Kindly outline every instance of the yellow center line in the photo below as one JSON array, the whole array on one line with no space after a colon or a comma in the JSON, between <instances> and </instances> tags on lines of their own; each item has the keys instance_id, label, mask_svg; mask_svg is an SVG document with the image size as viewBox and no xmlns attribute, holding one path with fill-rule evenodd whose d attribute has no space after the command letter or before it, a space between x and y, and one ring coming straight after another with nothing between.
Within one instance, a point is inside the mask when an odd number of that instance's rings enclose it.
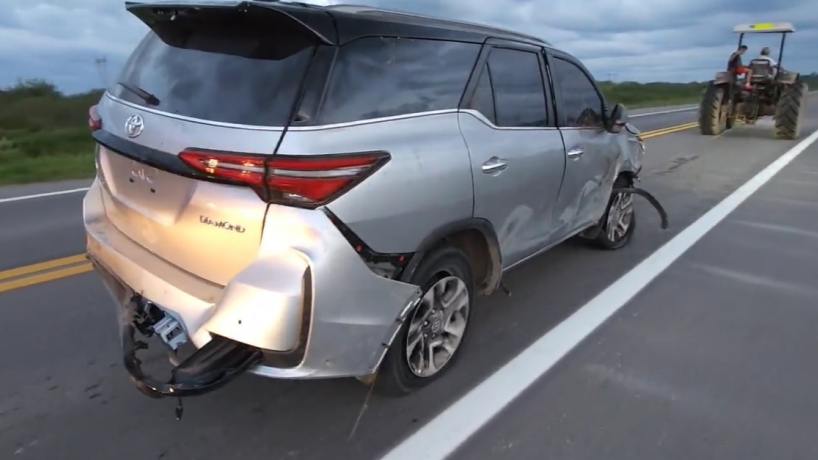
<instances>
[{"instance_id":1,"label":"yellow center line","mask_svg":"<svg viewBox=\"0 0 818 460\"><path fill-rule=\"evenodd\" d=\"M52 269L64 266L86 261L85 253L33 264L3 271L0 271L0 281Z\"/></svg>"},{"instance_id":2,"label":"yellow center line","mask_svg":"<svg viewBox=\"0 0 818 460\"><path fill-rule=\"evenodd\" d=\"M20 278L10 281L0 283L0 293L47 282L64 278L92 271L93 267L91 263L87 262L84 263L42 273L38 273Z\"/></svg>"},{"instance_id":3,"label":"yellow center line","mask_svg":"<svg viewBox=\"0 0 818 460\"><path fill-rule=\"evenodd\" d=\"M644 132L640 134L640 137L645 140L662 136L694 128L699 126L697 121L689 123L673 126L656 130Z\"/></svg>"}]
</instances>

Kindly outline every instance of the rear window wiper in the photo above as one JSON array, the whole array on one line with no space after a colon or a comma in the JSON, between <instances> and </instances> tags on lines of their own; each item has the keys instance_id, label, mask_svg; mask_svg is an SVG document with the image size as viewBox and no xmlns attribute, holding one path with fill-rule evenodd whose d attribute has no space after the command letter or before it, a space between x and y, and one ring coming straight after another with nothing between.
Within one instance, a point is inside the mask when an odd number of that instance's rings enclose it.
<instances>
[{"instance_id":1,"label":"rear window wiper","mask_svg":"<svg viewBox=\"0 0 818 460\"><path fill-rule=\"evenodd\" d=\"M160 100L156 96L149 92L148 92L137 86L134 86L121 81L117 83L117 84L128 91L140 97L143 101L149 105L154 106L159 106Z\"/></svg>"}]
</instances>

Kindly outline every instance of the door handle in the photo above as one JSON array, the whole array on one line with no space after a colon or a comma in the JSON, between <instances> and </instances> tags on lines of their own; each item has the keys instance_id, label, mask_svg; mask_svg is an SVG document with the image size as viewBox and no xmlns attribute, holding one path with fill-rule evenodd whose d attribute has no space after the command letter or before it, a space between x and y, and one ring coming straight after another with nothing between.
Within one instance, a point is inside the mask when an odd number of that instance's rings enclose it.
<instances>
[{"instance_id":1,"label":"door handle","mask_svg":"<svg viewBox=\"0 0 818 460\"><path fill-rule=\"evenodd\" d=\"M574 160L578 160L584 154L584 150L580 147L576 147L567 151L567 157L570 159Z\"/></svg>"},{"instance_id":2,"label":"door handle","mask_svg":"<svg viewBox=\"0 0 818 460\"><path fill-rule=\"evenodd\" d=\"M508 168L508 162L500 158L494 156L482 164L481 169L483 173L487 174L491 174L498 173Z\"/></svg>"}]
</instances>

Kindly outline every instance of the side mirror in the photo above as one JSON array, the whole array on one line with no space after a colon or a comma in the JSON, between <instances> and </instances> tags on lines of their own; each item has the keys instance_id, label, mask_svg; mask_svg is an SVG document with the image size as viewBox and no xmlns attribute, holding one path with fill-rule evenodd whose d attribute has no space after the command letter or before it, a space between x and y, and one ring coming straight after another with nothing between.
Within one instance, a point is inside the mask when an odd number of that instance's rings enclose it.
<instances>
[{"instance_id":1,"label":"side mirror","mask_svg":"<svg viewBox=\"0 0 818 460\"><path fill-rule=\"evenodd\" d=\"M621 104L617 103L608 111L606 119L606 129L611 132L617 133L622 131L622 130L628 122L628 118L625 106Z\"/></svg>"}]
</instances>

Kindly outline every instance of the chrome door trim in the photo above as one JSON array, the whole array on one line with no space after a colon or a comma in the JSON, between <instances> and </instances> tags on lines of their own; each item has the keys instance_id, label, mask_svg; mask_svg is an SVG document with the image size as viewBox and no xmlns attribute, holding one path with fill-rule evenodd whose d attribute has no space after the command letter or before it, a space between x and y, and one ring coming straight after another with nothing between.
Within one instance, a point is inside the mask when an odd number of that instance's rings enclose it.
<instances>
[{"instance_id":1,"label":"chrome door trim","mask_svg":"<svg viewBox=\"0 0 818 460\"><path fill-rule=\"evenodd\" d=\"M516 127L498 126L489 120L480 112L476 110L472 109L460 109L459 112L471 115L489 127L496 130L516 130L520 131L525 130L544 131L557 130L560 128L554 127Z\"/></svg>"}]
</instances>

